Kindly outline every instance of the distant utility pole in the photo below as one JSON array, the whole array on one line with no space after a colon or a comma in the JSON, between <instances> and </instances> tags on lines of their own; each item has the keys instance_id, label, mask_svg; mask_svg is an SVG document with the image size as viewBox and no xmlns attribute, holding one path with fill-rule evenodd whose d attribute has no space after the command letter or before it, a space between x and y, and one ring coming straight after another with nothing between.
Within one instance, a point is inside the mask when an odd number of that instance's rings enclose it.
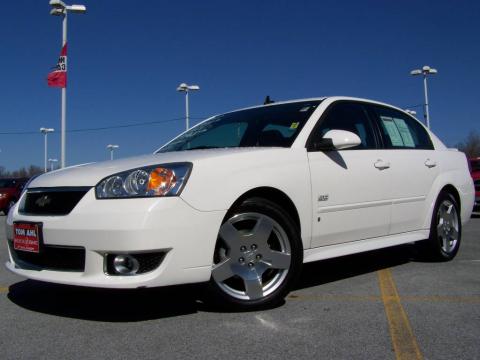
<instances>
[{"instance_id":1,"label":"distant utility pole","mask_svg":"<svg viewBox=\"0 0 480 360\"><path fill-rule=\"evenodd\" d=\"M110 160L113 160L114 158L114 150L119 148L119 145L110 144L106 147L110 152Z\"/></svg>"},{"instance_id":2,"label":"distant utility pole","mask_svg":"<svg viewBox=\"0 0 480 360\"><path fill-rule=\"evenodd\" d=\"M54 169L54 163L58 162L58 159L48 159L48 161L50 164L50 171L53 171Z\"/></svg>"},{"instance_id":3,"label":"distant utility pole","mask_svg":"<svg viewBox=\"0 0 480 360\"><path fill-rule=\"evenodd\" d=\"M186 130L190 129L189 128L189 91L195 91L200 89L198 85L187 85L186 83L182 83L177 87L177 91L181 92L185 92L186 116Z\"/></svg>"},{"instance_id":4,"label":"distant utility pole","mask_svg":"<svg viewBox=\"0 0 480 360\"><path fill-rule=\"evenodd\" d=\"M48 169L47 168L47 155L48 151L47 138L48 133L54 132L54 129L52 128L45 128L43 127L39 129L41 133L44 134L44 172L46 173Z\"/></svg>"},{"instance_id":5,"label":"distant utility pole","mask_svg":"<svg viewBox=\"0 0 480 360\"><path fill-rule=\"evenodd\" d=\"M428 96L427 79L427 75L433 75L438 73L439 72L435 69L429 67L431 66L424 65L422 69L416 69L411 71L410 74L414 76L423 74L424 86L425 105L424 106L424 116L426 125L430 130L430 124L429 107Z\"/></svg>"}]
</instances>

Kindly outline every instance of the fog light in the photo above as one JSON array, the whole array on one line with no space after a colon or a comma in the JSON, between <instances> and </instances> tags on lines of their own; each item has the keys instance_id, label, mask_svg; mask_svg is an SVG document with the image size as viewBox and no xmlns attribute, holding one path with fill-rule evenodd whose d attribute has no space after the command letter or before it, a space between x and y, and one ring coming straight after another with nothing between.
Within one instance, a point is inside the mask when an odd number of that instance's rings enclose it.
<instances>
[{"instance_id":1,"label":"fog light","mask_svg":"<svg viewBox=\"0 0 480 360\"><path fill-rule=\"evenodd\" d=\"M116 255L113 261L113 267L116 273L123 275L133 275L137 273L139 269L139 264L138 260L134 257L130 255L126 254L122 255Z\"/></svg>"}]
</instances>

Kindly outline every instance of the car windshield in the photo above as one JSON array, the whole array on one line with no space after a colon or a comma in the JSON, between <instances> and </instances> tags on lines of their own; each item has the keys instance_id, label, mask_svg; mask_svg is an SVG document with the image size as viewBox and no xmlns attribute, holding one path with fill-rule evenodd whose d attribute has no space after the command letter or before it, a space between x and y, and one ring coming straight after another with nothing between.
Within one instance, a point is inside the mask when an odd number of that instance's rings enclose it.
<instances>
[{"instance_id":1,"label":"car windshield","mask_svg":"<svg viewBox=\"0 0 480 360\"><path fill-rule=\"evenodd\" d=\"M290 147L308 119L321 101L316 100L273 105L237 111L216 116L198 125L170 142L156 152L160 153L186 150L219 148L244 147Z\"/></svg>"},{"instance_id":2,"label":"car windshield","mask_svg":"<svg viewBox=\"0 0 480 360\"><path fill-rule=\"evenodd\" d=\"M11 188L15 187L16 181L12 179L0 179L0 188Z\"/></svg>"}]
</instances>

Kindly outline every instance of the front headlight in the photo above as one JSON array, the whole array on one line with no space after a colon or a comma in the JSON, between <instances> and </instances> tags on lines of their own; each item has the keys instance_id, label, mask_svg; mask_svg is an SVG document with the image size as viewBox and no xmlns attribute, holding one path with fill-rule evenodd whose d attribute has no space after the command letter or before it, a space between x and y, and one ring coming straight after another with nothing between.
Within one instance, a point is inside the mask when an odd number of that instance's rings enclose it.
<instances>
[{"instance_id":1,"label":"front headlight","mask_svg":"<svg viewBox=\"0 0 480 360\"><path fill-rule=\"evenodd\" d=\"M115 174L103 179L100 183L96 185L95 190L97 199L126 198L151 197L168 196L179 196L187 181L192 168L192 163L170 163L139 168Z\"/></svg>"}]
</instances>

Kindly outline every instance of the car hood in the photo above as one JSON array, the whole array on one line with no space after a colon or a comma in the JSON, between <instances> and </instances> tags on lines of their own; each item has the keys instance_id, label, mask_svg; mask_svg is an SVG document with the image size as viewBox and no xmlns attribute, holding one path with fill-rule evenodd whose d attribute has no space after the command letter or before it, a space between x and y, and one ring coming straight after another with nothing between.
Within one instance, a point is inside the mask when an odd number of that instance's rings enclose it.
<instances>
[{"instance_id":1,"label":"car hood","mask_svg":"<svg viewBox=\"0 0 480 360\"><path fill-rule=\"evenodd\" d=\"M40 175L29 184L29 188L48 187L67 187L74 186L78 187L89 186L94 186L104 178L113 174L145 166L178 162L190 162L194 164L205 159L211 159L217 157L221 157L252 152L259 153L257 152L268 151L269 148L255 148L229 148L215 149L195 150L153 154L102 162L85 164L73 166Z\"/></svg>"}]
</instances>

